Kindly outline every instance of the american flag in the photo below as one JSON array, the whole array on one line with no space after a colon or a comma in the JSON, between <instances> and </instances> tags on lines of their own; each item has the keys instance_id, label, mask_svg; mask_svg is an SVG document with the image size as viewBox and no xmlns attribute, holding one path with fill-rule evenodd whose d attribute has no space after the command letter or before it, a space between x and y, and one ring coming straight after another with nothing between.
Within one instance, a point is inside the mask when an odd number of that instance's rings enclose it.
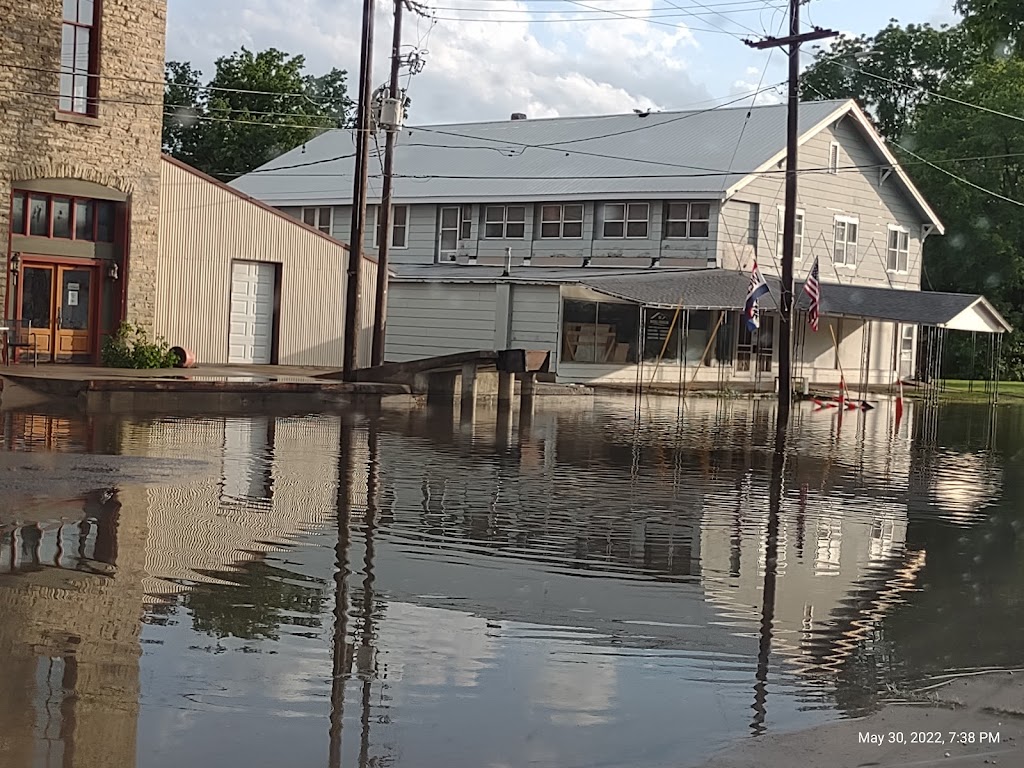
<instances>
[{"instance_id":1,"label":"american flag","mask_svg":"<svg viewBox=\"0 0 1024 768\"><path fill-rule=\"evenodd\" d=\"M819 327L820 299L819 264L816 256L811 271L804 285L804 291L810 299L810 304L808 312L808 321L813 331L817 332Z\"/></svg>"}]
</instances>

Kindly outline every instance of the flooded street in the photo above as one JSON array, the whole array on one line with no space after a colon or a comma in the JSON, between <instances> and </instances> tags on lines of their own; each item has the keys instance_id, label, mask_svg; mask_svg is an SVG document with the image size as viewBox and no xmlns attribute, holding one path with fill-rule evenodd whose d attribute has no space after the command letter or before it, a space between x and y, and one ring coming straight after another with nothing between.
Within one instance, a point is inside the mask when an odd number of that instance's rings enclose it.
<instances>
[{"instance_id":1,"label":"flooded street","mask_svg":"<svg viewBox=\"0 0 1024 768\"><path fill-rule=\"evenodd\" d=\"M559 766L697 766L735 742L869 714L956 674L1024 668L1024 506L1024 408L976 406L910 407L899 425L889 404L862 415L796 409L776 528L769 532L774 406L771 402L690 400L680 418L675 399L650 399L636 412L629 396L539 409L531 420L502 423L484 410L470 428L448 414L426 412L154 419L3 413L0 517L0 766L274 767L279 766Z\"/></svg>"}]
</instances>

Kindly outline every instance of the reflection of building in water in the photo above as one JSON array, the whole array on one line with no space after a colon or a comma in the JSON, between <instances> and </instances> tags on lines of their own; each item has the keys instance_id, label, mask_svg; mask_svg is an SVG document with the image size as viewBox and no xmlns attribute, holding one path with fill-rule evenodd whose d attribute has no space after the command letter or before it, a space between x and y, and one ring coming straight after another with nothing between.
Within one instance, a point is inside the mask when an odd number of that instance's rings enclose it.
<instances>
[{"instance_id":1,"label":"reflection of building in water","mask_svg":"<svg viewBox=\"0 0 1024 768\"><path fill-rule=\"evenodd\" d=\"M224 581L215 574L229 572L240 563L256 560L266 553L278 550L289 537L329 525L337 507L337 454L339 446L339 421L335 418L281 418L258 416L125 424L125 452L139 452L158 459L209 459L215 468L184 479L179 485L152 486L146 491L150 525L146 552L147 594L163 594L184 591L193 583ZM362 489L365 505L365 482L357 484ZM365 459L355 464L365 468Z\"/></svg>"},{"instance_id":2,"label":"reflection of building in water","mask_svg":"<svg viewBox=\"0 0 1024 768\"><path fill-rule=\"evenodd\" d=\"M145 508L140 492L126 491L121 494L91 494L79 504L80 523L0 527L0 543L5 554L0 558L0 669L0 765L57 767L130 766L135 764L139 682L139 638L143 608L142 583L146 534Z\"/></svg>"},{"instance_id":3,"label":"reflection of building in water","mask_svg":"<svg viewBox=\"0 0 1024 768\"><path fill-rule=\"evenodd\" d=\"M531 697L534 704L546 709L552 721L560 725L583 726L603 725L612 721L618 685L616 666L610 658L588 660L584 671L577 659L559 655L556 648L549 648L542 656L543 660L537 673L530 681Z\"/></svg>"},{"instance_id":4,"label":"reflection of building in water","mask_svg":"<svg viewBox=\"0 0 1024 768\"><path fill-rule=\"evenodd\" d=\"M907 551L908 508L907 501L911 470L910 453L890 441L888 420L853 417L847 442L801 445L801 455L791 458L787 475L788 489L780 511L772 649L803 669L835 673L859 641L868 636L888 606L914 585L914 574L922 567L925 553ZM751 471L741 478L736 488L707 495L701 538L704 587L709 600L718 606L726 621L754 632L760 620L765 576L769 502L767 475Z\"/></svg>"}]
</instances>

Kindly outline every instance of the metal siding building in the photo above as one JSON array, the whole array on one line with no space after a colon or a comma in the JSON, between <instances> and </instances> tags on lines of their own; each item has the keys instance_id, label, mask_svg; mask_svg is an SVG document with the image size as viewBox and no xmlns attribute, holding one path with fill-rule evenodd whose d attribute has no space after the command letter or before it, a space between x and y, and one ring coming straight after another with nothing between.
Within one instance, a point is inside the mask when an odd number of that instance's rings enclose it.
<instances>
[{"instance_id":1,"label":"metal siding building","mask_svg":"<svg viewBox=\"0 0 1024 768\"><path fill-rule=\"evenodd\" d=\"M271 362L284 365L341 366L343 347L347 246L166 156L161 165L160 239L156 281L157 286L155 332L173 345L190 349L200 363ZM377 262L364 258L362 266L362 303L360 315L359 365L369 365ZM248 271L254 277L245 285L238 285ZM249 345L238 341L247 336Z\"/></svg>"}]
</instances>

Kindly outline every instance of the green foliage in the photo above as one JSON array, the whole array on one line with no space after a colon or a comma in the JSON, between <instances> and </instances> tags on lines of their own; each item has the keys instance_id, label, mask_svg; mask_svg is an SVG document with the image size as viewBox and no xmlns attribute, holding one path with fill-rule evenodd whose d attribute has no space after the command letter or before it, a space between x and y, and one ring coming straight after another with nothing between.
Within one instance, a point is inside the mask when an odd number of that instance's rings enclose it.
<instances>
[{"instance_id":1,"label":"green foliage","mask_svg":"<svg viewBox=\"0 0 1024 768\"><path fill-rule=\"evenodd\" d=\"M1024 378L1024 209L997 196L1024 202L1024 122L985 110L1020 115L1024 97L1024 51L1009 53L995 41L1019 40L1024 22L1024 5L1014 0L961 0L957 7L967 15L961 25L937 28L912 24L902 28L893 22L874 36L839 40L826 51L818 51L802 82L803 99L855 98L903 160L906 168L947 227L945 236L930 236L925 245L923 287L932 290L985 294L1016 329L1003 342L1000 375L1016 381ZM946 376L985 376L988 372L988 340L974 340L968 334L952 334L946 348ZM936 165L922 162L895 144Z\"/></svg>"},{"instance_id":2,"label":"green foliage","mask_svg":"<svg viewBox=\"0 0 1024 768\"><path fill-rule=\"evenodd\" d=\"M336 69L318 77L305 73L305 59L273 48L256 53L243 48L236 53L217 59L215 75L203 86L200 81L201 73L185 62L168 62L165 71L165 113L163 135L164 150L173 156L213 176L228 180L250 171L317 136L325 130L347 125L351 103L346 94L346 72Z\"/></svg>"},{"instance_id":3,"label":"green foliage","mask_svg":"<svg viewBox=\"0 0 1024 768\"><path fill-rule=\"evenodd\" d=\"M322 582L305 579L300 575L274 567L262 561L254 561L241 566L238 572L227 575L220 573L211 575L232 580L232 585L216 584L205 585L185 595L183 603L192 616L194 630L219 638L232 637L251 640L264 639L279 640L281 624L315 629L320 626L324 595Z\"/></svg>"},{"instance_id":4,"label":"green foliage","mask_svg":"<svg viewBox=\"0 0 1024 768\"><path fill-rule=\"evenodd\" d=\"M143 327L124 322L114 335L105 339L102 350L102 361L105 366L118 368L141 369L173 368L178 360L171 352L167 343L162 337L150 342L146 331Z\"/></svg>"},{"instance_id":5,"label":"green foliage","mask_svg":"<svg viewBox=\"0 0 1024 768\"><path fill-rule=\"evenodd\" d=\"M827 49L817 48L814 61L801 79L801 95L804 100L835 99L855 99L873 119L880 133L889 140L902 138L915 119L917 109L930 100L925 91L936 92L945 89L955 89L967 79L973 65L980 57L980 48L970 40L963 26L899 25L893 22L874 36L863 35L857 38L840 38Z\"/></svg>"},{"instance_id":6,"label":"green foliage","mask_svg":"<svg viewBox=\"0 0 1024 768\"><path fill-rule=\"evenodd\" d=\"M984 46L991 56L999 57L1011 52L1019 56L1024 54L1024 5L1018 0L956 0L955 9L965 17L965 22L973 37Z\"/></svg>"}]
</instances>

